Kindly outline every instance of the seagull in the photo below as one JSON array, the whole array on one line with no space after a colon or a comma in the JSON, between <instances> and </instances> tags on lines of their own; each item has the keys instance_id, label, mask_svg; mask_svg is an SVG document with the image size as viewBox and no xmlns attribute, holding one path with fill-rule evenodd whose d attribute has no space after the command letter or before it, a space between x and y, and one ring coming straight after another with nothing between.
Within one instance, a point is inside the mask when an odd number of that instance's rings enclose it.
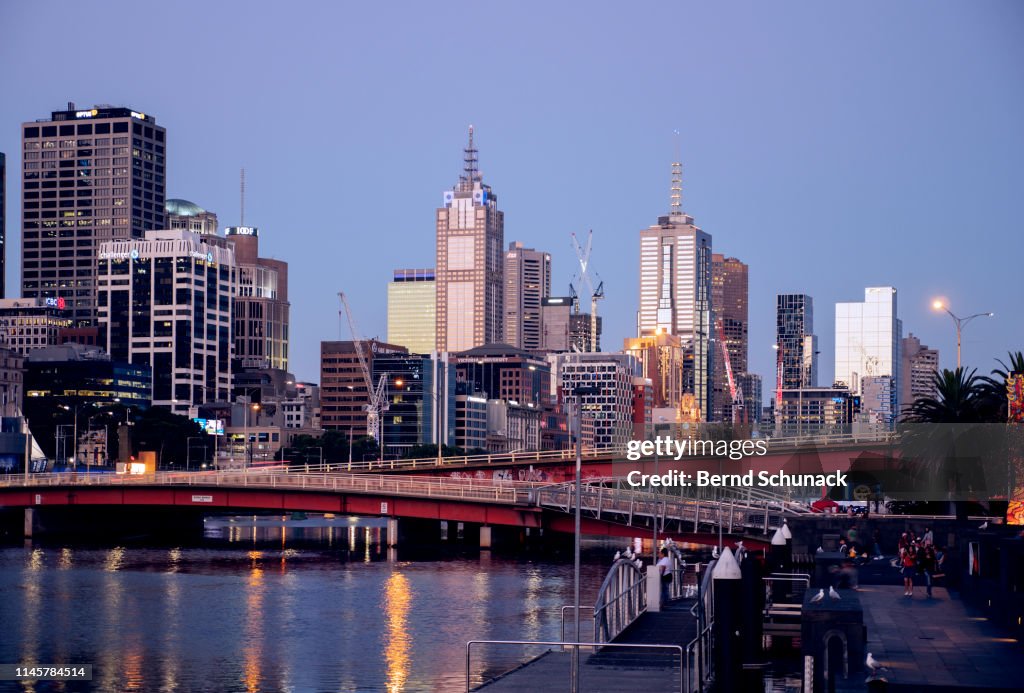
<instances>
[{"instance_id":1,"label":"seagull","mask_svg":"<svg viewBox=\"0 0 1024 693\"><path fill-rule=\"evenodd\" d=\"M619 551L618 550L615 554L614 559L612 560L616 560L620 559L621 555L621 552Z\"/></svg>"},{"instance_id":2,"label":"seagull","mask_svg":"<svg viewBox=\"0 0 1024 693\"><path fill-rule=\"evenodd\" d=\"M870 651L867 655L865 662L866 666L873 672L883 666L875 659Z\"/></svg>"},{"instance_id":3,"label":"seagull","mask_svg":"<svg viewBox=\"0 0 1024 693\"><path fill-rule=\"evenodd\" d=\"M830 586L829 591L829 595L832 600L841 600L841 595L833 588L835 587Z\"/></svg>"},{"instance_id":4,"label":"seagull","mask_svg":"<svg viewBox=\"0 0 1024 693\"><path fill-rule=\"evenodd\" d=\"M639 558L637 558L635 562L637 568L642 568L643 566L642 560Z\"/></svg>"},{"instance_id":5,"label":"seagull","mask_svg":"<svg viewBox=\"0 0 1024 693\"><path fill-rule=\"evenodd\" d=\"M988 521L986 521L980 525L979 529L984 530L986 530L987 529L989 524Z\"/></svg>"},{"instance_id":6,"label":"seagull","mask_svg":"<svg viewBox=\"0 0 1024 693\"><path fill-rule=\"evenodd\" d=\"M719 558L719 555L717 546L713 548L712 554L712 558L716 559Z\"/></svg>"},{"instance_id":7,"label":"seagull","mask_svg":"<svg viewBox=\"0 0 1024 693\"><path fill-rule=\"evenodd\" d=\"M823 552L823 548L820 546L819 546L816 551L816 553L820 553Z\"/></svg>"},{"instance_id":8,"label":"seagull","mask_svg":"<svg viewBox=\"0 0 1024 693\"><path fill-rule=\"evenodd\" d=\"M820 591L811 599L811 603L816 603L821 602L824 598L824 588L818 590Z\"/></svg>"}]
</instances>

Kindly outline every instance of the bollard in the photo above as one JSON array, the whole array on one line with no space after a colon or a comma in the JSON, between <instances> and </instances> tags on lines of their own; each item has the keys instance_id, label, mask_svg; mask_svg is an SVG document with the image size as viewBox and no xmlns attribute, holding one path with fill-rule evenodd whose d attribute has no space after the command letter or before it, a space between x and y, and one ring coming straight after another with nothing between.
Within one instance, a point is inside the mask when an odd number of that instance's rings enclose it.
<instances>
[{"instance_id":1,"label":"bollard","mask_svg":"<svg viewBox=\"0 0 1024 693\"><path fill-rule=\"evenodd\" d=\"M792 572L792 547L785 537L783 530L779 527L771 538L771 545L768 554L768 573L788 573Z\"/></svg>"},{"instance_id":2,"label":"bollard","mask_svg":"<svg viewBox=\"0 0 1024 693\"><path fill-rule=\"evenodd\" d=\"M715 648L714 653L716 688L723 691L731 691L740 690L741 651L740 633L741 623L740 609L742 594L742 574L730 548L726 547L718 560L713 572L715 620L713 627Z\"/></svg>"},{"instance_id":3,"label":"bollard","mask_svg":"<svg viewBox=\"0 0 1024 693\"><path fill-rule=\"evenodd\" d=\"M661 608L661 577L657 564L647 566L646 582L647 604L647 612L660 612Z\"/></svg>"},{"instance_id":4,"label":"bollard","mask_svg":"<svg viewBox=\"0 0 1024 693\"><path fill-rule=\"evenodd\" d=\"M764 590L761 564L752 557L748 555L740 564L742 579L742 596L740 606L741 610L742 658L743 665L758 664L764 661L762 642L764 598Z\"/></svg>"}]
</instances>

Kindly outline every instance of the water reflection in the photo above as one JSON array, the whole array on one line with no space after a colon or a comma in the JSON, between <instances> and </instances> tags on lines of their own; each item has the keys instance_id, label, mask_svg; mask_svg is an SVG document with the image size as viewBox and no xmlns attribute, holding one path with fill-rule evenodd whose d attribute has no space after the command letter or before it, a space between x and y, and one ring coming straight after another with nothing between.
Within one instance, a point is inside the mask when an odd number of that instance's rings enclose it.
<instances>
[{"instance_id":1,"label":"water reflection","mask_svg":"<svg viewBox=\"0 0 1024 693\"><path fill-rule=\"evenodd\" d=\"M396 570L386 582L383 606L386 620L385 658L387 669L386 689L390 693L397 693L404 690L409 671L409 661L410 639L407 620L410 608L411 594L409 583L406 577Z\"/></svg>"},{"instance_id":2,"label":"water reflection","mask_svg":"<svg viewBox=\"0 0 1024 693\"><path fill-rule=\"evenodd\" d=\"M264 572L259 562L262 557L262 552L254 550L247 553L251 563L246 588L246 612L244 632L245 643L243 658L244 663L243 680L246 691L253 693L260 690L263 629Z\"/></svg>"}]
</instances>

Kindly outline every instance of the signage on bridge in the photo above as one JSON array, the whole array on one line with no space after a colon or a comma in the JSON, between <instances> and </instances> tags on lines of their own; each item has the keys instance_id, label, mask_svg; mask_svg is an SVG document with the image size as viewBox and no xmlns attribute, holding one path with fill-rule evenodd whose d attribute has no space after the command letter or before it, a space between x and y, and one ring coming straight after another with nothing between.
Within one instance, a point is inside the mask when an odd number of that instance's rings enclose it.
<instances>
[{"instance_id":1,"label":"signage on bridge","mask_svg":"<svg viewBox=\"0 0 1024 693\"><path fill-rule=\"evenodd\" d=\"M213 503L213 495L192 495L192 502L197 503Z\"/></svg>"}]
</instances>

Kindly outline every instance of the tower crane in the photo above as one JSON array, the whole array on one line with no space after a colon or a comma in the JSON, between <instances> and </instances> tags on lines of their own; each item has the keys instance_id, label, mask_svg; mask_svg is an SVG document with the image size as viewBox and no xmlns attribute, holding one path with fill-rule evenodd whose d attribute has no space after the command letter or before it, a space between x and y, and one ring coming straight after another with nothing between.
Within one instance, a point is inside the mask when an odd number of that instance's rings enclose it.
<instances>
[{"instance_id":1,"label":"tower crane","mask_svg":"<svg viewBox=\"0 0 1024 693\"><path fill-rule=\"evenodd\" d=\"M724 321L720 318L717 322L717 328L718 340L721 345L729 389L733 405L732 410L732 423L746 423L746 414L742 388L738 388L735 381L732 369L730 356L725 338L724 329Z\"/></svg>"},{"instance_id":2,"label":"tower crane","mask_svg":"<svg viewBox=\"0 0 1024 693\"><path fill-rule=\"evenodd\" d=\"M591 313L590 317L591 323L589 351L594 352L598 351L597 342L598 338L597 317L597 301L604 298L604 292L603 281L599 281L597 288L594 288L590 275L589 264L592 247L592 230L589 230L585 248L581 246L574 231L571 235L573 244L580 266L580 275L583 286L591 293Z\"/></svg>"},{"instance_id":3,"label":"tower crane","mask_svg":"<svg viewBox=\"0 0 1024 693\"><path fill-rule=\"evenodd\" d=\"M388 411L387 394L387 375L382 375L374 387L371 374L364 351L363 341L360 337L350 306L344 292L339 292L338 295L348 321L349 326L367 393L368 403L363 407L367 414L367 432L378 444L383 452L382 434L383 412Z\"/></svg>"}]
</instances>

